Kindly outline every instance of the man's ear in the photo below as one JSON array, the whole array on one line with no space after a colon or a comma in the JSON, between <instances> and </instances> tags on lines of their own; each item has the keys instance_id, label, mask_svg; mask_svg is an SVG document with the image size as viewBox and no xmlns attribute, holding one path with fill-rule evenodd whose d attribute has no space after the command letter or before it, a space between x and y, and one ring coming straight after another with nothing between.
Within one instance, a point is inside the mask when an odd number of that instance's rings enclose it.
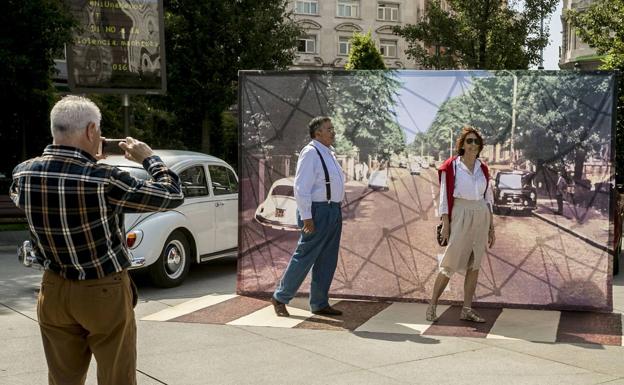
<instances>
[{"instance_id":1,"label":"man's ear","mask_svg":"<svg viewBox=\"0 0 624 385\"><path fill-rule=\"evenodd\" d=\"M89 141L93 141L95 139L98 129L95 123L94 122L90 122L86 127L85 133L86 133L87 138Z\"/></svg>"}]
</instances>

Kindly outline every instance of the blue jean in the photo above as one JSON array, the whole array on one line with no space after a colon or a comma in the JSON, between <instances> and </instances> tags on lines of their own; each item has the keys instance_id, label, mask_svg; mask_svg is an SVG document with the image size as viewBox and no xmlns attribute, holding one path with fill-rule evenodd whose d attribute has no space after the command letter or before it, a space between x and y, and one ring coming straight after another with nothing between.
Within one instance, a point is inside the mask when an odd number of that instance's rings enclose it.
<instances>
[{"instance_id":1,"label":"blue jean","mask_svg":"<svg viewBox=\"0 0 624 385\"><path fill-rule=\"evenodd\" d=\"M301 233L297 246L273 296L277 301L288 304L294 296L310 270L312 268L312 278L310 292L310 307L313 312L329 306L328 293L336 269L342 228L342 215L339 202L312 202L312 216L315 227L315 232L310 234ZM304 224L297 212L298 223L301 229Z\"/></svg>"}]
</instances>

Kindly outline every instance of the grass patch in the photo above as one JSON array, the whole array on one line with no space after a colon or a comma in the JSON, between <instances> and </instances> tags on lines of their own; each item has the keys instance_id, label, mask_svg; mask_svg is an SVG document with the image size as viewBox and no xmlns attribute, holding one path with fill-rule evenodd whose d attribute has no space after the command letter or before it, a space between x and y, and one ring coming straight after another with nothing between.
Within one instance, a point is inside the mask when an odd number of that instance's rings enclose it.
<instances>
[{"instance_id":1,"label":"grass patch","mask_svg":"<svg viewBox=\"0 0 624 385\"><path fill-rule=\"evenodd\" d=\"M19 231L28 230L28 224L26 223L0 223L0 232L3 231Z\"/></svg>"}]
</instances>

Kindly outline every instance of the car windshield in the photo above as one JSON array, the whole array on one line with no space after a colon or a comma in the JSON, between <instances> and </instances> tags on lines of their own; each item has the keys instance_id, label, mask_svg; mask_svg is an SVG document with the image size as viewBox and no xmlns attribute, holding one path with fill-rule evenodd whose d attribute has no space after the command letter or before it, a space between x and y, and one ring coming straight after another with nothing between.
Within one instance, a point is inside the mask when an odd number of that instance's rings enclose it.
<instances>
[{"instance_id":1,"label":"car windshield","mask_svg":"<svg viewBox=\"0 0 624 385\"><path fill-rule=\"evenodd\" d=\"M293 186L281 185L277 185L279 186L275 186L273 190L271 195L274 196L294 196Z\"/></svg>"},{"instance_id":2,"label":"car windshield","mask_svg":"<svg viewBox=\"0 0 624 385\"><path fill-rule=\"evenodd\" d=\"M503 188L518 189L522 188L522 174L501 174L498 183L498 187L502 189Z\"/></svg>"},{"instance_id":3,"label":"car windshield","mask_svg":"<svg viewBox=\"0 0 624 385\"><path fill-rule=\"evenodd\" d=\"M129 173L132 176L139 179L146 180L151 179L150 175L149 175L145 169L136 167L118 167L122 170Z\"/></svg>"}]
</instances>

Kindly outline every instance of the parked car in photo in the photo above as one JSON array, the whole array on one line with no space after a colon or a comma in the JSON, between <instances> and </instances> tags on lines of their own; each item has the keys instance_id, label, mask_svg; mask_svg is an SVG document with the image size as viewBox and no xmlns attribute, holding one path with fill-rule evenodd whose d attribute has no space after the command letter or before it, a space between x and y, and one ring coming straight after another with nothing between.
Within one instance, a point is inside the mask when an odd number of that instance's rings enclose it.
<instances>
[{"instance_id":1,"label":"parked car in photo","mask_svg":"<svg viewBox=\"0 0 624 385\"><path fill-rule=\"evenodd\" d=\"M238 243L238 179L233 168L224 161L215 157L195 152L166 150L154 150L168 167L179 175L185 200L182 205L170 211L129 214L124 214L127 237L127 245L131 256L133 269L147 269L152 282L158 287L172 287L180 285L187 276L191 264L203 262L217 258L236 254ZM112 155L99 162L117 166L137 178L146 179L150 178L149 174L138 164L125 159L122 155Z\"/></svg>"},{"instance_id":2,"label":"parked car in photo","mask_svg":"<svg viewBox=\"0 0 624 385\"><path fill-rule=\"evenodd\" d=\"M524 171L500 170L497 174L493 182L493 190L494 200L493 211L497 214L501 214L504 210L507 214L513 211L519 211L528 214L537 207L537 192L533 182L534 173Z\"/></svg>"},{"instance_id":3,"label":"parked car in photo","mask_svg":"<svg viewBox=\"0 0 624 385\"><path fill-rule=\"evenodd\" d=\"M413 162L411 163L410 164L410 174L413 175L420 175L421 171L421 167L419 163L417 162Z\"/></svg>"},{"instance_id":4,"label":"parked car in photo","mask_svg":"<svg viewBox=\"0 0 624 385\"><path fill-rule=\"evenodd\" d=\"M376 191L380 190L385 191L389 190L388 183L388 171L385 167L372 172L369 178L368 187Z\"/></svg>"},{"instance_id":5,"label":"parked car in photo","mask_svg":"<svg viewBox=\"0 0 624 385\"><path fill-rule=\"evenodd\" d=\"M275 229L289 231L299 231L296 214L297 206L294 194L294 178L290 177L276 180L272 185L265 200L257 208L255 214L255 219L261 224Z\"/></svg>"}]
</instances>

